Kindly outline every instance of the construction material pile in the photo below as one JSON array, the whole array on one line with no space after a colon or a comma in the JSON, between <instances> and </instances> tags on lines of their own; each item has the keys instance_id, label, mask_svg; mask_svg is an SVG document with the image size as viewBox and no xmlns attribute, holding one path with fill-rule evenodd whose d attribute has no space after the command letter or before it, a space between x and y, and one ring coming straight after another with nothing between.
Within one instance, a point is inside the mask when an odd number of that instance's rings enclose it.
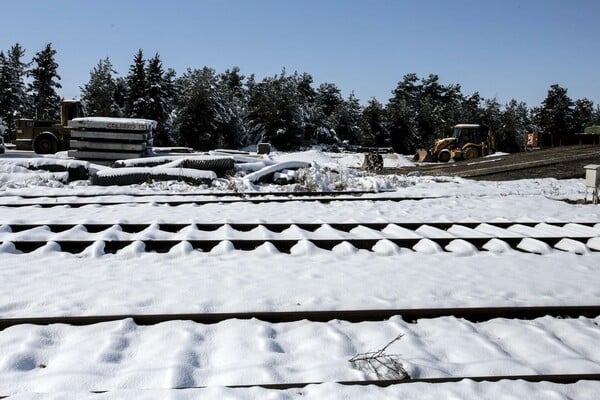
<instances>
[{"instance_id":1,"label":"construction material pile","mask_svg":"<svg viewBox=\"0 0 600 400\"><path fill-rule=\"evenodd\" d=\"M76 118L67 122L71 132L70 148L74 149L69 151L69 157L88 160L118 160L143 157L150 154L152 148L153 132L157 125L156 120L100 117L87 117L85 118Z\"/></svg>"}]
</instances>

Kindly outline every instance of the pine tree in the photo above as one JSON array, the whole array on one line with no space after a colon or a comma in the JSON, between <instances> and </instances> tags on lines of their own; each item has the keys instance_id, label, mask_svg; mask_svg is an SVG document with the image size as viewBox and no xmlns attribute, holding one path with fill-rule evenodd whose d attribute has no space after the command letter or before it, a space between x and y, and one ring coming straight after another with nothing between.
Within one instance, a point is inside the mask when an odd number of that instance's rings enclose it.
<instances>
[{"instance_id":1,"label":"pine tree","mask_svg":"<svg viewBox=\"0 0 600 400\"><path fill-rule=\"evenodd\" d=\"M385 110L382 104L374 98L372 98L363 110L360 120L360 125L362 133L361 144L365 146L386 147L391 145L389 134L387 127L386 115Z\"/></svg>"},{"instance_id":2,"label":"pine tree","mask_svg":"<svg viewBox=\"0 0 600 400\"><path fill-rule=\"evenodd\" d=\"M127 79L124 77L118 77L114 79L114 83L115 87L113 95L113 104L116 109L116 116L122 117L126 115L126 111L127 89Z\"/></svg>"},{"instance_id":3,"label":"pine tree","mask_svg":"<svg viewBox=\"0 0 600 400\"><path fill-rule=\"evenodd\" d=\"M30 100L27 94L27 89L24 80L27 75L27 69L30 64L21 61L25 54L25 51L18 42L8 51L8 60L10 68L11 78L11 91L12 99L11 104L13 108L13 113L16 119L25 117L31 110Z\"/></svg>"},{"instance_id":4,"label":"pine tree","mask_svg":"<svg viewBox=\"0 0 600 400\"><path fill-rule=\"evenodd\" d=\"M154 144L158 146L172 145L171 134L171 125L169 119L172 106L173 97L175 92L173 78L175 74L171 69L165 73L158 52L153 58L148 61L145 72L146 82L146 92L145 99L146 103L144 117L154 120L158 122Z\"/></svg>"},{"instance_id":5,"label":"pine tree","mask_svg":"<svg viewBox=\"0 0 600 400\"><path fill-rule=\"evenodd\" d=\"M582 99L577 99L574 103L572 125L572 131L576 133L584 132L585 128L593 124L594 115L594 105L592 101L586 98Z\"/></svg>"},{"instance_id":6,"label":"pine tree","mask_svg":"<svg viewBox=\"0 0 600 400\"><path fill-rule=\"evenodd\" d=\"M481 105L483 100L478 92L476 92L468 96L466 96L462 99L461 110L458 118L459 123L474 123L479 122L482 118L483 111Z\"/></svg>"},{"instance_id":7,"label":"pine tree","mask_svg":"<svg viewBox=\"0 0 600 400\"><path fill-rule=\"evenodd\" d=\"M298 89L299 75L295 74L290 76L284 71L278 76L265 78L258 85L251 81L249 87L249 111L246 123L248 127L248 141L255 144L261 141L267 141L271 143L277 148L284 150L296 148L309 139L305 136L306 120L308 115L303 106L302 98Z\"/></svg>"},{"instance_id":8,"label":"pine tree","mask_svg":"<svg viewBox=\"0 0 600 400\"><path fill-rule=\"evenodd\" d=\"M239 67L234 67L230 70L228 69L219 75L217 88L222 100L222 117L219 126L223 142L223 146L229 148L236 148L243 145L243 139L246 135L246 128L244 123L248 113L248 94L244 87L245 76L241 74Z\"/></svg>"},{"instance_id":9,"label":"pine tree","mask_svg":"<svg viewBox=\"0 0 600 400\"><path fill-rule=\"evenodd\" d=\"M7 128L5 122L7 117L11 112L8 103L9 98L10 94L10 78L8 61L3 51L0 51L0 124L2 127L2 135L3 137Z\"/></svg>"},{"instance_id":10,"label":"pine tree","mask_svg":"<svg viewBox=\"0 0 600 400\"><path fill-rule=\"evenodd\" d=\"M550 143L553 145L562 145L562 136L572 132L573 108L572 110L573 103L567 94L567 89L561 87L556 83L549 88L546 99L542 102L542 107L538 109L538 119L541 128L545 133L550 134Z\"/></svg>"},{"instance_id":11,"label":"pine tree","mask_svg":"<svg viewBox=\"0 0 600 400\"><path fill-rule=\"evenodd\" d=\"M523 148L524 133L526 132L529 124L527 104L513 99L507 104L506 104L502 113L500 125L496 132L496 146L498 150L508 152L517 152Z\"/></svg>"},{"instance_id":12,"label":"pine tree","mask_svg":"<svg viewBox=\"0 0 600 400\"><path fill-rule=\"evenodd\" d=\"M349 143L358 144L360 140L361 132L359 124L362 111L359 101L353 93L351 93L347 100L337 106L334 112L334 118L336 122L335 130L338 140L345 141L346 139Z\"/></svg>"},{"instance_id":13,"label":"pine tree","mask_svg":"<svg viewBox=\"0 0 600 400\"><path fill-rule=\"evenodd\" d=\"M177 91L179 95L176 100L176 117L174 123L174 129L182 144L200 150L208 150L220 147L221 139L217 131L218 113L221 108L216 90L217 81L214 70L205 67L200 70L188 70L185 74L176 80Z\"/></svg>"},{"instance_id":14,"label":"pine tree","mask_svg":"<svg viewBox=\"0 0 600 400\"><path fill-rule=\"evenodd\" d=\"M26 64L21 61L24 51L21 46L17 42L9 51L6 57L4 52L0 52L0 116L3 120L5 125L5 133L7 141L14 139L16 132L16 120L22 118L27 115L28 107L28 100L24 80Z\"/></svg>"},{"instance_id":15,"label":"pine tree","mask_svg":"<svg viewBox=\"0 0 600 400\"><path fill-rule=\"evenodd\" d=\"M32 98L32 104L36 115L36 119L42 119L55 120L59 119L59 108L60 98L55 90L62 87L58 81L61 79L57 72L58 65L54 59L56 52L52 47L51 43L46 45L45 49L37 53L33 59L34 67L28 72L28 76L32 78L32 82L30 83L28 88Z\"/></svg>"},{"instance_id":16,"label":"pine tree","mask_svg":"<svg viewBox=\"0 0 600 400\"><path fill-rule=\"evenodd\" d=\"M420 108L421 90L421 86L418 82L418 78L416 74L412 73L404 76L403 81L399 82L396 88L393 92L393 96L388 102L386 109L388 116L388 128L390 135L390 142L396 152L406 154L412 152L418 145L421 140L419 134L418 129L417 116Z\"/></svg>"},{"instance_id":17,"label":"pine tree","mask_svg":"<svg viewBox=\"0 0 600 400\"><path fill-rule=\"evenodd\" d=\"M81 97L87 111L90 116L120 116L119 107L115 101L115 97L116 85L113 76L117 72L113 69L109 57L99 61L97 66L90 72L90 80L85 86L81 88L82 95Z\"/></svg>"},{"instance_id":18,"label":"pine tree","mask_svg":"<svg viewBox=\"0 0 600 400\"><path fill-rule=\"evenodd\" d=\"M145 66L146 62L143 55L143 51L141 49L135 54L133 64L131 65L126 79L127 85L127 92L125 100L125 112L127 117L138 118L145 118L147 113L148 106L147 95L146 68Z\"/></svg>"}]
</instances>

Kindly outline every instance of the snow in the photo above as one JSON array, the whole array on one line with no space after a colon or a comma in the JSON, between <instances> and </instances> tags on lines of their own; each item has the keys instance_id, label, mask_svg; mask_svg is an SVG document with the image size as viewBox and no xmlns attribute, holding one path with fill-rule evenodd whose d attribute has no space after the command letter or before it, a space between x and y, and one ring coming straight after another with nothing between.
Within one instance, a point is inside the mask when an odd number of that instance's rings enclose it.
<instances>
[{"instance_id":1,"label":"snow","mask_svg":"<svg viewBox=\"0 0 600 400\"><path fill-rule=\"evenodd\" d=\"M245 176L244 179L252 183L260 181L260 179L270 174L276 173L276 172L288 169L292 169L305 168L309 166L309 163L302 161L283 161L276 164L265 167L255 172L253 172Z\"/></svg>"},{"instance_id":2,"label":"snow","mask_svg":"<svg viewBox=\"0 0 600 400\"><path fill-rule=\"evenodd\" d=\"M585 194L584 180L539 179L504 182L473 181L459 178L397 175L379 176L347 168L361 156L313 151L292 154L274 153L262 159L235 154L239 176L216 180L210 190L176 182L159 182L123 187L97 187L86 181L67 182L66 174L31 170L23 161L0 157L0 318L82 315L426 308L445 307L598 305L600 296L600 207L589 204L570 204L559 199L582 199ZM127 398L273 398L343 399L348 398L523 398L596 399L600 383L583 381L568 385L518 381L484 382L464 381L445 384L410 383L386 388L341 386L338 381L375 378L347 360L356 354L378 348L400 334L405 335L389 349L413 378L487 375L600 373L600 318L541 318L531 321L499 319L476 323L449 317L406 322L399 316L383 321L352 323L346 321L273 323L256 320L228 320L211 326L182 320L141 327L129 319L80 327L57 324L45 326L19 325L0 331L0 393L17 399L62 398L122 399ZM250 202L166 205L164 200L229 199L210 195L238 190L260 193L301 190L309 186L321 190L376 190L384 192L360 196L366 201L344 201L341 197L327 203L308 200L254 204ZM275 239L297 240L287 254L267 242L253 250L235 250L232 240ZM258 388L232 389L222 385L327 381L328 383L281 391ZM6 205L57 202L51 195L64 195L67 202L135 201L131 204L42 207L36 205L13 208ZM302 166L295 177L303 183L280 185L258 183L258 177L292 168ZM146 252L144 240L181 240L167 253ZM92 243L78 255L60 251L58 241L81 240ZM10 242L19 240L47 242L34 252L23 254ZM334 228L333 223L384 223L381 231L360 225L346 232ZM111 240L132 241L128 246L110 255L104 246ZM216 240L216 246L205 252L192 248L192 240ZM321 249L309 240L334 239L341 241L330 250ZM349 240L371 238L374 244L369 250L355 248ZM160 230L160 222L185 224L177 233ZM416 245L403 249L390 240L394 238L415 239ZM491 238L480 251L463 238ZM149 224L138 233L125 232L120 224ZM272 232L260 223L291 224L281 232ZM74 224L70 229L53 233L46 224ZM89 232L83 224L108 224L101 232ZM10 224L41 224L32 228L14 232ZM102 174L119 172L91 164L85 166ZM386 155L398 165L411 163L404 156ZM249 232L234 227L236 223L260 224ZM300 223L324 223L314 231L301 228ZM221 224L213 231L201 230L195 224ZM503 240L522 236L515 250ZM423 224L413 231L400 225L409 221ZM538 238L562 238L551 246ZM449 229L438 229L433 222L449 222ZM504 229L489 222L514 222ZM55 162L36 157L27 163ZM208 386L185 391L173 387ZM101 394L90 394L89 390L110 390ZM447 238L443 247L433 240ZM136 173L136 167L120 169ZM409 198L396 202L385 198ZM576 237L592 238L581 243ZM459 222L478 223L466 227Z\"/></svg>"},{"instance_id":3,"label":"snow","mask_svg":"<svg viewBox=\"0 0 600 400\"><path fill-rule=\"evenodd\" d=\"M175 400L206 399L228 399L251 400L257 399L286 400L298 398L310 400L363 398L385 400L394 400L402 398L430 400L447 399L478 400L483 399L520 399L543 400L551 399L562 400L593 400L597 398L598 386L596 382L580 381L574 384L566 385L547 383L531 383L523 381L477 382L468 380L455 383L438 384L418 383L382 388L373 385L356 387L330 383L319 385L310 385L302 389L274 390L259 388L239 389L216 386L200 389L176 390L132 390L122 389L104 393L96 393L68 391L52 394L28 393L13 395L11 399L23 400L58 399L127 400L133 398L143 400L162 400L166 398Z\"/></svg>"},{"instance_id":4,"label":"snow","mask_svg":"<svg viewBox=\"0 0 600 400\"><path fill-rule=\"evenodd\" d=\"M81 118L75 118L69 121L68 122L68 126L73 129L82 128L115 129L138 131L147 131L156 128L157 122L153 120L145 119L124 118L108 117L85 117Z\"/></svg>"},{"instance_id":5,"label":"snow","mask_svg":"<svg viewBox=\"0 0 600 400\"><path fill-rule=\"evenodd\" d=\"M351 323L337 320L309 324L305 321L273 324L257 320L228 320L211 326L182 320L147 326L138 326L130 319L79 327L63 325L42 326L24 325L7 328L0 338L0 352L3 356L0 366L0 392L5 394L40 391L102 391L134 387L138 389L162 389L188 387L326 381L331 382L376 379L372 371L348 361L356 354L378 348L401 333L403 337L387 349L413 378L436 378L452 376L466 376L519 375L600 372L600 352L597 348L600 332L596 325L600 320L583 318L568 320L545 317L530 321L497 319L481 323L472 323L451 317L407 323L397 316L385 321Z\"/></svg>"}]
</instances>

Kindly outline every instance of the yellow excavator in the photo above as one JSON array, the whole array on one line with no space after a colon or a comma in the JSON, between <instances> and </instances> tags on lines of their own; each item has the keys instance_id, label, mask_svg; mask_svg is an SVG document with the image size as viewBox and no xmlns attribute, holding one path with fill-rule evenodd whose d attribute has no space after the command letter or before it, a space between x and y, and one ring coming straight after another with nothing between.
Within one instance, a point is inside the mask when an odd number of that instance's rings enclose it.
<instances>
[{"instance_id":1,"label":"yellow excavator","mask_svg":"<svg viewBox=\"0 0 600 400\"><path fill-rule=\"evenodd\" d=\"M453 159L456 161L473 159L491 154L495 152L495 140L494 135L491 129L486 129L477 124L458 124L453 127L452 136L437 140L432 149L418 149L414 157L414 161L421 162L447 162Z\"/></svg>"}]
</instances>

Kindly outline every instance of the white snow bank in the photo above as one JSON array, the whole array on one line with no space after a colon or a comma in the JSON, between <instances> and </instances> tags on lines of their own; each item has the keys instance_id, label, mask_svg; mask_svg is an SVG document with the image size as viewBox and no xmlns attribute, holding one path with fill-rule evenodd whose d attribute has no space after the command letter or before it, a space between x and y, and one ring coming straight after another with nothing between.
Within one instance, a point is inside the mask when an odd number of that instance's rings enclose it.
<instances>
[{"instance_id":1,"label":"white snow bank","mask_svg":"<svg viewBox=\"0 0 600 400\"><path fill-rule=\"evenodd\" d=\"M43 167L54 166L59 166L66 169L73 168L82 168L89 169L90 163L86 161L64 159L49 157L35 157L33 158L20 158L0 159L0 165L4 168L10 168L11 165L23 167L29 169L42 169Z\"/></svg>"},{"instance_id":2,"label":"white snow bank","mask_svg":"<svg viewBox=\"0 0 600 400\"><path fill-rule=\"evenodd\" d=\"M317 323L306 321L272 324L257 320L228 320L210 326L186 321L173 321L150 326L138 326L131 319L79 327L58 324L47 326L19 325L0 331L0 394L38 391L141 389L163 389L194 386L208 386L356 380L377 379L370 369L348 362L355 354L380 348L401 333L403 338L386 349L386 354L392 355L413 378L509 375L600 373L600 360L598 319L561 319L546 317L530 321L498 319L480 323L472 323L451 317L419 321L415 324L407 323L397 316L386 321L355 323L334 320L327 323Z\"/></svg>"},{"instance_id":3,"label":"white snow bank","mask_svg":"<svg viewBox=\"0 0 600 400\"><path fill-rule=\"evenodd\" d=\"M233 250L230 242L222 241L212 254L195 251L177 256L143 252L136 246L94 259L94 249L79 255L64 253L38 254L10 254L13 250L7 247L1 257L0 270L0 317L99 314L212 312L402 308L564 305L596 304L600 302L600 253L591 253L584 256L555 250L549 257L515 251L503 253L479 252L469 256L425 250L428 254L390 248L378 249L382 252L354 251L342 247L336 252L319 249L307 241L298 242L292 254L273 253L266 260L264 249L249 251ZM32 276L51 276L51 279L31 279ZM130 240L139 240L143 237L128 235Z\"/></svg>"},{"instance_id":4,"label":"white snow bank","mask_svg":"<svg viewBox=\"0 0 600 400\"><path fill-rule=\"evenodd\" d=\"M335 162L333 159L324 153L318 150L311 150L302 152L278 153L271 153L270 158L279 163L283 162L294 161L302 161L308 164L312 163L316 163L320 165L325 166L329 164L334 164Z\"/></svg>"}]
</instances>

